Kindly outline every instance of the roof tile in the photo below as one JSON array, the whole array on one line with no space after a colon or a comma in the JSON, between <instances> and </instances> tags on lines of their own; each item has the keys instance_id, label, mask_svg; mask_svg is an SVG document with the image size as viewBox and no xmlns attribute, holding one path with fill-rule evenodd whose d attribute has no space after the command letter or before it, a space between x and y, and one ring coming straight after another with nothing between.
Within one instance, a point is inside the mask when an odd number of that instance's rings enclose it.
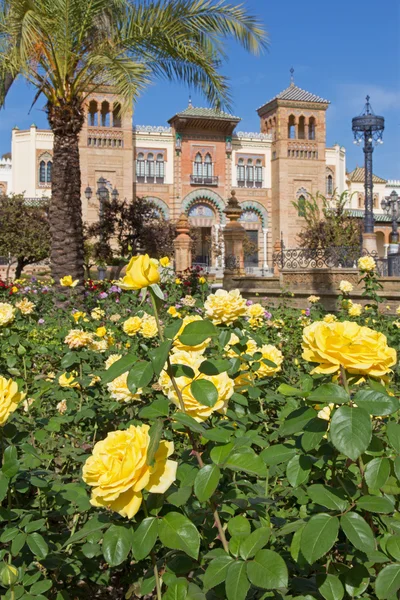
<instances>
[{"instance_id":1,"label":"roof tile","mask_svg":"<svg viewBox=\"0 0 400 600\"><path fill-rule=\"evenodd\" d=\"M352 182L359 183L364 183L365 177L365 168L363 167L356 167L353 171L347 174L348 179ZM387 180L383 179L378 176L373 174L373 183L387 183Z\"/></svg>"},{"instance_id":2,"label":"roof tile","mask_svg":"<svg viewBox=\"0 0 400 600\"><path fill-rule=\"evenodd\" d=\"M240 117L235 116L223 111L217 109L196 107L189 106L185 109L177 114L176 116L198 117L213 118L225 119L234 120L241 120Z\"/></svg>"},{"instance_id":3,"label":"roof tile","mask_svg":"<svg viewBox=\"0 0 400 600\"><path fill-rule=\"evenodd\" d=\"M307 91L300 88L293 83L291 83L290 86L278 94L266 103L267 104L272 101L278 99L293 101L303 102L322 103L329 103L329 101Z\"/></svg>"}]
</instances>

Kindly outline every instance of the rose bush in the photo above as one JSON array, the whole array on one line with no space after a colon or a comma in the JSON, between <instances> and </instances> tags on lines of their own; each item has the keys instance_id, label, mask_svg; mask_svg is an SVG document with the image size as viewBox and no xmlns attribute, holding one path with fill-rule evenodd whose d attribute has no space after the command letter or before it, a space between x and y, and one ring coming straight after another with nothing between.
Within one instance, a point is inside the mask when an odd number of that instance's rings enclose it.
<instances>
[{"instance_id":1,"label":"rose bush","mask_svg":"<svg viewBox=\"0 0 400 600\"><path fill-rule=\"evenodd\" d=\"M201 271L193 270L181 277L178 284L151 260L141 256L133 261L129 285L148 292L124 291L118 282L85 282L85 298L71 285L54 287L45 281L21 281L0 285L3 319L0 323L0 429L2 458L0 476L0 591L5 600L135 599L230 600L292 599L307 600L364 598L396 600L400 589L399 518L400 471L399 368L397 360L400 338L397 320L371 305L353 318L342 305L336 314L325 314L318 300L300 310L281 305L271 309L263 298L253 304L236 291L211 293ZM366 271L367 286L374 287L373 272ZM34 303L32 310L19 310L20 304ZM70 308L58 309L55 296Z\"/></svg>"}]
</instances>

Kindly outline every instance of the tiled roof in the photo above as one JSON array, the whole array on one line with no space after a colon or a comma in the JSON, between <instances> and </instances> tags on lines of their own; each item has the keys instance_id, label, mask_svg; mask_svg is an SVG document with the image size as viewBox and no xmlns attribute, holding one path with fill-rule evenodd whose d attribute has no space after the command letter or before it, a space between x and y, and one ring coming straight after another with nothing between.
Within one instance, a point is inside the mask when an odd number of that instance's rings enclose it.
<instances>
[{"instance_id":1,"label":"tiled roof","mask_svg":"<svg viewBox=\"0 0 400 600\"><path fill-rule=\"evenodd\" d=\"M374 213L374 218L375 222L385 222L390 223L392 219L389 215L382 213ZM350 216L360 218L364 218L364 214L365 214L363 209L348 209L347 212ZM400 216L398 220L400 223Z\"/></svg>"},{"instance_id":2,"label":"tiled roof","mask_svg":"<svg viewBox=\"0 0 400 600\"><path fill-rule=\"evenodd\" d=\"M180 117L184 116L187 117L201 117L215 119L224 119L241 121L240 117L234 116L226 112L217 109L196 107L190 106L175 115Z\"/></svg>"},{"instance_id":3,"label":"tiled roof","mask_svg":"<svg viewBox=\"0 0 400 600\"><path fill-rule=\"evenodd\" d=\"M348 179L353 182L355 182L364 183L365 177L365 168L363 167L356 167L353 171L347 174ZM387 183L387 180L384 179L377 176L373 174L373 183Z\"/></svg>"},{"instance_id":4,"label":"tiled roof","mask_svg":"<svg viewBox=\"0 0 400 600\"><path fill-rule=\"evenodd\" d=\"M329 101L307 91L300 88L293 83L291 83L290 86L281 92L265 104L267 104L272 101L278 99L292 101L304 102L319 103L329 103Z\"/></svg>"}]
</instances>

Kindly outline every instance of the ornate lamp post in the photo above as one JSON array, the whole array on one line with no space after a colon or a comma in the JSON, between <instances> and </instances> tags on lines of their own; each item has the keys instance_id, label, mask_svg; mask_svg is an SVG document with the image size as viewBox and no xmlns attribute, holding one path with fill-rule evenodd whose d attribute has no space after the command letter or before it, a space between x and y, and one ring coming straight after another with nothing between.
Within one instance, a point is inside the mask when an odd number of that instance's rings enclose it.
<instances>
[{"instance_id":1,"label":"ornate lamp post","mask_svg":"<svg viewBox=\"0 0 400 600\"><path fill-rule=\"evenodd\" d=\"M372 251L377 251L374 229L373 200L373 183L372 156L374 148L374 144L383 144L382 137L384 129L384 118L373 113L370 103L369 104L370 97L367 96L364 111L361 115L352 119L352 130L354 134L354 143L359 144L364 143L364 149L365 179L364 183L365 191L364 240L364 244L367 250Z\"/></svg>"},{"instance_id":2,"label":"ornate lamp post","mask_svg":"<svg viewBox=\"0 0 400 600\"><path fill-rule=\"evenodd\" d=\"M389 237L388 262L388 276L394 276L394 256L398 255L399 251L398 219L400 216L400 200L399 196L395 190L393 190L389 197L384 198L381 202L381 207L392 219L392 231Z\"/></svg>"},{"instance_id":3,"label":"ornate lamp post","mask_svg":"<svg viewBox=\"0 0 400 600\"><path fill-rule=\"evenodd\" d=\"M104 202L108 200L110 194L107 185L107 181L104 177L100 177L97 182L97 189L96 194L99 200L99 210L100 232L100 248L101 252L103 251L104 241ZM98 265L98 277L100 281L105 279L106 270L103 265ZM119 196L119 193L116 187L111 191L111 196L113 200L118 200ZM92 190L88 185L84 193L88 201L92 196Z\"/></svg>"}]
</instances>

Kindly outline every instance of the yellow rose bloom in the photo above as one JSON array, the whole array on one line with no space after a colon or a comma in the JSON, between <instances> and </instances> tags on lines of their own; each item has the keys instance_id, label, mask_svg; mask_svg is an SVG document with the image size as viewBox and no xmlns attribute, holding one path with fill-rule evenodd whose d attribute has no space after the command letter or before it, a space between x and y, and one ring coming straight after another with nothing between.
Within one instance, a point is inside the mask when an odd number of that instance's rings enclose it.
<instances>
[{"instance_id":1,"label":"yellow rose bloom","mask_svg":"<svg viewBox=\"0 0 400 600\"><path fill-rule=\"evenodd\" d=\"M78 323L80 319L84 319L86 317L86 313L81 311L77 311L73 313L72 312L72 316L76 324L77 323Z\"/></svg>"},{"instance_id":2,"label":"yellow rose bloom","mask_svg":"<svg viewBox=\"0 0 400 600\"><path fill-rule=\"evenodd\" d=\"M193 322L201 321L203 320L200 315L189 315L184 318L182 324L174 339L173 346L173 351L182 350L189 352L197 352L203 354L205 350L208 346L211 340L212 339L208 338L200 344L193 346L186 346L180 342L179 338L182 334L186 326L187 325Z\"/></svg>"},{"instance_id":3,"label":"yellow rose bloom","mask_svg":"<svg viewBox=\"0 0 400 600\"><path fill-rule=\"evenodd\" d=\"M192 307L194 307L196 303L196 299L192 296L191 295L187 295L183 298L181 298L180 303L185 306Z\"/></svg>"},{"instance_id":4,"label":"yellow rose bloom","mask_svg":"<svg viewBox=\"0 0 400 600\"><path fill-rule=\"evenodd\" d=\"M0 375L0 426L3 426L6 422L9 416L16 410L18 406L25 398L26 394L18 391L18 384L11 379L7 379Z\"/></svg>"},{"instance_id":5,"label":"yellow rose bloom","mask_svg":"<svg viewBox=\"0 0 400 600\"><path fill-rule=\"evenodd\" d=\"M349 316L354 316L352 317L360 316L362 312L362 308L363 308L361 304L353 303L352 304L349 308L348 311Z\"/></svg>"},{"instance_id":6,"label":"yellow rose bloom","mask_svg":"<svg viewBox=\"0 0 400 600\"><path fill-rule=\"evenodd\" d=\"M331 417L331 413L334 407L334 403L330 403L330 404L326 406L318 412L317 417L324 420L329 421L330 421Z\"/></svg>"},{"instance_id":7,"label":"yellow rose bloom","mask_svg":"<svg viewBox=\"0 0 400 600\"><path fill-rule=\"evenodd\" d=\"M55 406L60 414L65 414L65 413L67 410L67 403L65 399L62 400Z\"/></svg>"},{"instance_id":8,"label":"yellow rose bloom","mask_svg":"<svg viewBox=\"0 0 400 600\"><path fill-rule=\"evenodd\" d=\"M205 379L212 382L215 386L218 392L218 399L215 405L211 407L203 405L196 400L192 394L190 385L192 381L191 377L182 376L175 379L177 385L182 395L185 411L190 416L199 422L206 420L212 413L217 412L225 414L227 409L229 399L234 392L234 383L225 372L211 377L199 372L199 367L204 359L202 355L196 352L176 351L170 358L172 364L186 365L192 368L195 374L196 380ZM164 369L161 374L158 382L162 389L164 394L180 409L180 402L170 378Z\"/></svg>"},{"instance_id":9,"label":"yellow rose bloom","mask_svg":"<svg viewBox=\"0 0 400 600\"><path fill-rule=\"evenodd\" d=\"M91 318L94 320L101 320L105 315L106 314L104 310L99 307L95 307L91 312Z\"/></svg>"},{"instance_id":10,"label":"yellow rose bloom","mask_svg":"<svg viewBox=\"0 0 400 600\"><path fill-rule=\"evenodd\" d=\"M343 293L349 293L353 291L353 286L350 282L346 280L342 280L339 285L339 290Z\"/></svg>"},{"instance_id":11,"label":"yellow rose bloom","mask_svg":"<svg viewBox=\"0 0 400 600\"><path fill-rule=\"evenodd\" d=\"M7 325L13 321L15 316L15 309L11 304L7 303L0 302L0 326L3 326Z\"/></svg>"},{"instance_id":12,"label":"yellow rose bloom","mask_svg":"<svg viewBox=\"0 0 400 600\"><path fill-rule=\"evenodd\" d=\"M201 284L205 284L206 282L206 278L202 276L199 279L199 283Z\"/></svg>"},{"instance_id":13,"label":"yellow rose bloom","mask_svg":"<svg viewBox=\"0 0 400 600\"><path fill-rule=\"evenodd\" d=\"M17 293L18 291L18 287L16 286L12 286L11 291L13 293Z\"/></svg>"},{"instance_id":14,"label":"yellow rose bloom","mask_svg":"<svg viewBox=\"0 0 400 600\"><path fill-rule=\"evenodd\" d=\"M262 327L264 323L263 322L260 318L256 318L252 317L248 320L249 324L252 329L256 329Z\"/></svg>"},{"instance_id":15,"label":"yellow rose bloom","mask_svg":"<svg viewBox=\"0 0 400 600\"><path fill-rule=\"evenodd\" d=\"M365 272L371 272L375 270L376 269L376 265L375 261L373 257L368 255L362 257L358 259L358 267L360 271Z\"/></svg>"},{"instance_id":16,"label":"yellow rose bloom","mask_svg":"<svg viewBox=\"0 0 400 600\"><path fill-rule=\"evenodd\" d=\"M98 507L104 507L117 512L122 516L130 519L139 511L142 501L142 490L146 490L152 493L164 493L176 479L177 462L167 459L174 451L173 442L161 441L155 454L153 466L147 465L147 455L150 442L149 425L136 426L132 425L127 430L110 432L105 439L95 444L92 455L87 460L83 468L82 476L85 483L92 487L91 505Z\"/></svg>"},{"instance_id":17,"label":"yellow rose bloom","mask_svg":"<svg viewBox=\"0 0 400 600\"><path fill-rule=\"evenodd\" d=\"M102 339L98 340L94 340L90 343L89 348L90 350L101 353L104 352L108 349L108 343L107 339Z\"/></svg>"},{"instance_id":18,"label":"yellow rose bloom","mask_svg":"<svg viewBox=\"0 0 400 600\"><path fill-rule=\"evenodd\" d=\"M178 285L180 285L182 282L180 278L176 278L175 280L175 284Z\"/></svg>"},{"instance_id":19,"label":"yellow rose bloom","mask_svg":"<svg viewBox=\"0 0 400 600\"><path fill-rule=\"evenodd\" d=\"M107 332L106 327L102 326L103 327L98 327L96 330L96 335L99 337L103 337L105 336Z\"/></svg>"},{"instance_id":20,"label":"yellow rose bloom","mask_svg":"<svg viewBox=\"0 0 400 600\"><path fill-rule=\"evenodd\" d=\"M27 299L28 298L23 298L23 299L16 303L16 308L18 308L22 314L27 315L32 314L35 308L35 304Z\"/></svg>"},{"instance_id":21,"label":"yellow rose bloom","mask_svg":"<svg viewBox=\"0 0 400 600\"><path fill-rule=\"evenodd\" d=\"M176 318L180 318L181 315L180 314L174 306L170 306L167 311L172 317Z\"/></svg>"},{"instance_id":22,"label":"yellow rose bloom","mask_svg":"<svg viewBox=\"0 0 400 600\"><path fill-rule=\"evenodd\" d=\"M223 323L229 325L235 322L240 317L246 315L246 300L241 295L238 289L227 291L219 288L214 294L210 294L204 304L205 312L206 315L215 325Z\"/></svg>"},{"instance_id":23,"label":"yellow rose bloom","mask_svg":"<svg viewBox=\"0 0 400 600\"><path fill-rule=\"evenodd\" d=\"M129 389L127 383L129 372L127 371L106 385L108 389L112 398L117 401L126 403L139 400L143 389L139 389L133 394Z\"/></svg>"},{"instance_id":24,"label":"yellow rose bloom","mask_svg":"<svg viewBox=\"0 0 400 600\"><path fill-rule=\"evenodd\" d=\"M63 374L59 376L58 382L61 387L80 388L79 384L75 379L77 375L77 374L76 370L71 373L63 373Z\"/></svg>"},{"instance_id":25,"label":"yellow rose bloom","mask_svg":"<svg viewBox=\"0 0 400 600\"><path fill-rule=\"evenodd\" d=\"M336 321L337 321L337 317L335 315L331 314L328 313L324 318L323 321L327 323L332 323Z\"/></svg>"},{"instance_id":26,"label":"yellow rose bloom","mask_svg":"<svg viewBox=\"0 0 400 600\"><path fill-rule=\"evenodd\" d=\"M142 324L142 319L137 316L136 316L128 318L124 323L123 326L123 330L127 335L132 336L139 332Z\"/></svg>"},{"instance_id":27,"label":"yellow rose bloom","mask_svg":"<svg viewBox=\"0 0 400 600\"><path fill-rule=\"evenodd\" d=\"M165 268L169 266L171 263L169 257L164 257L160 259L160 265Z\"/></svg>"},{"instance_id":28,"label":"yellow rose bloom","mask_svg":"<svg viewBox=\"0 0 400 600\"><path fill-rule=\"evenodd\" d=\"M158 329L156 320L154 316L149 315L145 315L142 320L141 329L140 327L140 332L142 336L149 339L154 337L158 335Z\"/></svg>"},{"instance_id":29,"label":"yellow rose bloom","mask_svg":"<svg viewBox=\"0 0 400 600\"><path fill-rule=\"evenodd\" d=\"M257 349L256 352L260 352L262 354L262 358L260 361L260 366L256 373L259 378L262 378L268 376L272 376L281 370L281 366L283 362L283 355L281 351L273 345L266 344ZM262 362L262 359L267 359L272 362L277 366L275 367L270 366Z\"/></svg>"},{"instance_id":30,"label":"yellow rose bloom","mask_svg":"<svg viewBox=\"0 0 400 600\"><path fill-rule=\"evenodd\" d=\"M254 303L256 304L252 304L246 308L246 313L248 317L257 318L263 318L265 313L265 308L259 303Z\"/></svg>"},{"instance_id":31,"label":"yellow rose bloom","mask_svg":"<svg viewBox=\"0 0 400 600\"><path fill-rule=\"evenodd\" d=\"M388 347L386 336L367 327L360 326L354 322L347 321L334 323L316 322L303 329L303 358L307 361L320 364L311 372L328 374L335 373L343 366L349 373L367 375L374 377L382 377L391 371L390 367L396 364L397 355L395 349Z\"/></svg>"},{"instance_id":32,"label":"yellow rose bloom","mask_svg":"<svg viewBox=\"0 0 400 600\"><path fill-rule=\"evenodd\" d=\"M109 370L110 366L122 358L122 355L118 354L112 354L106 359L105 364L105 368Z\"/></svg>"},{"instance_id":33,"label":"yellow rose bloom","mask_svg":"<svg viewBox=\"0 0 400 600\"><path fill-rule=\"evenodd\" d=\"M132 257L126 269L126 273L122 280L117 282L117 285L123 289L128 290L138 290L159 282L160 276L157 266L153 264L153 263L147 253L146 255L140 255Z\"/></svg>"},{"instance_id":34,"label":"yellow rose bloom","mask_svg":"<svg viewBox=\"0 0 400 600\"><path fill-rule=\"evenodd\" d=\"M121 318L121 315L117 313L118 314L114 314L110 316L110 321L116 323L114 322L118 322Z\"/></svg>"},{"instance_id":35,"label":"yellow rose bloom","mask_svg":"<svg viewBox=\"0 0 400 600\"><path fill-rule=\"evenodd\" d=\"M93 334L82 330L76 329L72 329L67 335L63 341L68 345L70 349L79 349L87 346L93 343Z\"/></svg>"},{"instance_id":36,"label":"yellow rose bloom","mask_svg":"<svg viewBox=\"0 0 400 600\"><path fill-rule=\"evenodd\" d=\"M66 287L76 287L76 286L79 282L79 280L74 280L73 281L72 276L68 275L60 279L60 282L61 286Z\"/></svg>"},{"instance_id":37,"label":"yellow rose bloom","mask_svg":"<svg viewBox=\"0 0 400 600\"><path fill-rule=\"evenodd\" d=\"M233 347L237 344L241 343L241 341L235 333L231 333L231 336L227 344L224 349L228 357L238 357L238 354ZM257 343L251 338L247 340L245 350L240 354L254 354L257 350Z\"/></svg>"},{"instance_id":38,"label":"yellow rose bloom","mask_svg":"<svg viewBox=\"0 0 400 600\"><path fill-rule=\"evenodd\" d=\"M320 296L310 295L307 300L312 304L316 303L320 300Z\"/></svg>"}]
</instances>

